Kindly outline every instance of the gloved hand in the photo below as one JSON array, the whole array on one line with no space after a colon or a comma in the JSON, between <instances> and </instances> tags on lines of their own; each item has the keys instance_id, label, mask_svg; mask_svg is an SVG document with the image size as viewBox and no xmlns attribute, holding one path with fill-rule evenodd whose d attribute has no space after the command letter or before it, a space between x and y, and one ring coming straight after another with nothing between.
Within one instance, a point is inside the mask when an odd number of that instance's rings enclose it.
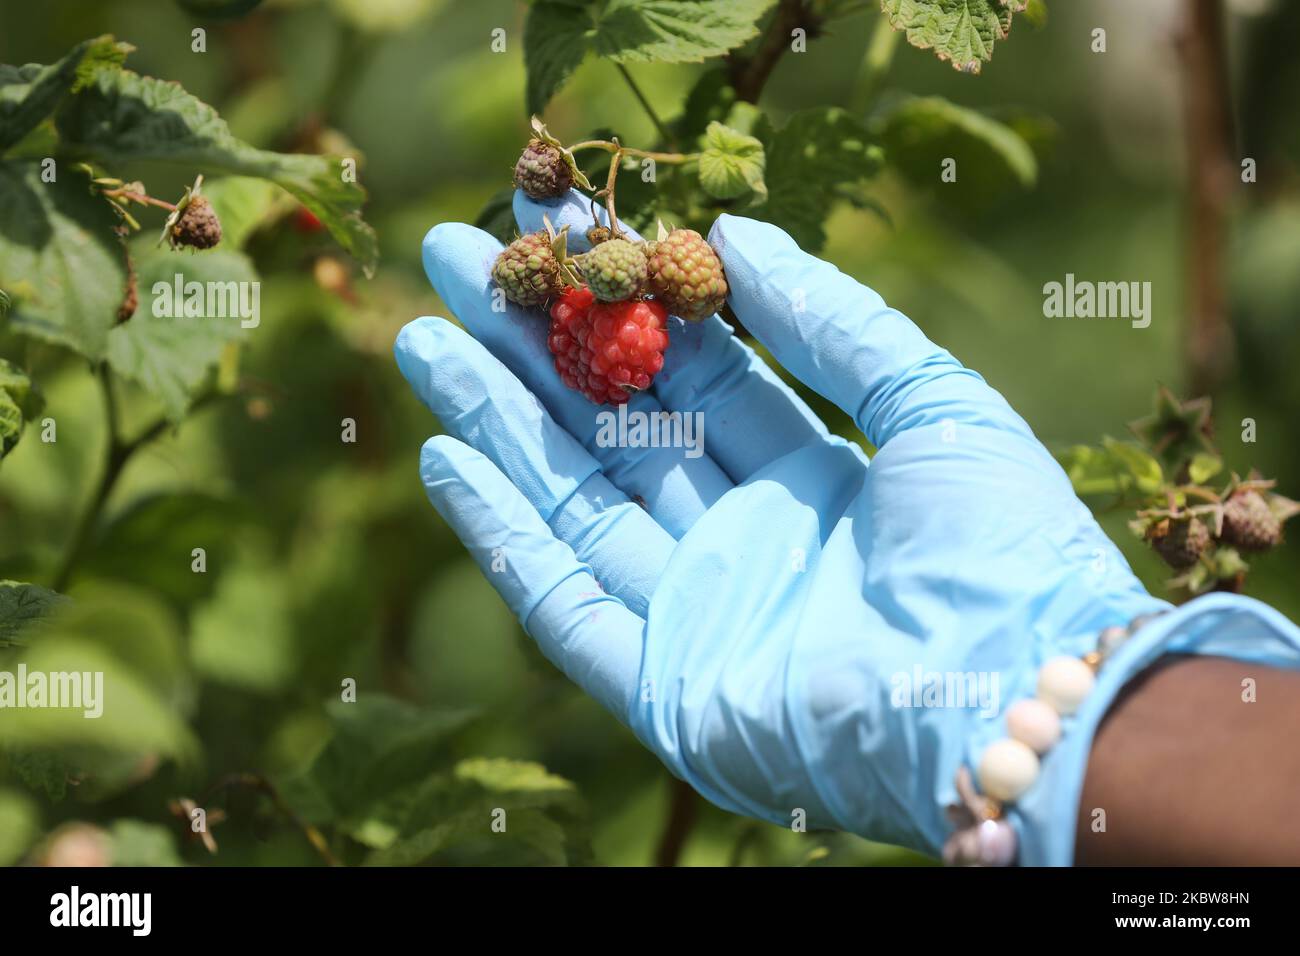
<instances>
[{"instance_id":1,"label":"gloved hand","mask_svg":"<svg viewBox=\"0 0 1300 956\"><path fill-rule=\"evenodd\" d=\"M501 246L469 225L440 224L425 237L424 263L433 285L470 334L441 319L422 318L403 328L395 348L398 366L446 431L425 444L420 467L428 495L549 659L614 713L680 777L722 808L788 826L798 821L937 853L951 830L942 808L955 800L954 773L1005 732L1007 706L1032 693L1043 660L1093 649L1099 630L1169 606L1149 595L1076 497L1065 474L1003 398L864 286L801 250L771 224L723 215L709 237L724 262L735 313L786 369L848 413L877 451L872 459L836 435L716 316L695 326L672 319L665 366L650 390L632 397L629 412L702 414L705 454L691 458L683 448L601 447L597 407L561 383L545 343L548 320L525 310L492 311L491 266ZM1211 595L1144 626L1103 668L1096 687L1011 813L1023 864L1070 864L1079 795L1092 733L1119 687L1165 651L1222 653L1295 667L1300 641L1293 626L1262 604L1235 597ZM520 231L570 224L571 248L581 251L591 204L577 193L544 205L515 196ZM927 706L913 683L968 674L997 697L965 706Z\"/></svg>"}]
</instances>

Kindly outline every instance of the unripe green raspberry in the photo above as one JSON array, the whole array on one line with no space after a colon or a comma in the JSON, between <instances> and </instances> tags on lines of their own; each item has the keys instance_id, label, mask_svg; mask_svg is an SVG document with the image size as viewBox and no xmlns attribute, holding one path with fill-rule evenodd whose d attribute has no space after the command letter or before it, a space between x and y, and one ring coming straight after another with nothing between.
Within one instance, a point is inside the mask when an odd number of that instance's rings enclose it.
<instances>
[{"instance_id":1,"label":"unripe green raspberry","mask_svg":"<svg viewBox=\"0 0 1300 956\"><path fill-rule=\"evenodd\" d=\"M648 282L650 291L671 313L687 321L698 322L718 311L725 301L729 289L720 259L699 233L688 229L675 229L664 238L650 244L648 251Z\"/></svg>"},{"instance_id":2,"label":"unripe green raspberry","mask_svg":"<svg viewBox=\"0 0 1300 956\"><path fill-rule=\"evenodd\" d=\"M544 230L519 237L502 251L493 266L492 276L509 301L524 307L541 305L560 291L559 265L552 248L552 239Z\"/></svg>"},{"instance_id":3,"label":"unripe green raspberry","mask_svg":"<svg viewBox=\"0 0 1300 956\"><path fill-rule=\"evenodd\" d=\"M565 193L572 185L572 173L560 149L539 139L533 138L518 159L514 174L514 184L533 199L555 198Z\"/></svg>"},{"instance_id":4,"label":"unripe green raspberry","mask_svg":"<svg viewBox=\"0 0 1300 956\"><path fill-rule=\"evenodd\" d=\"M645 254L641 247L625 239L610 239L599 244L579 258L584 279L598 300L606 302L624 301L640 294L645 286L647 277L647 263Z\"/></svg>"}]
</instances>

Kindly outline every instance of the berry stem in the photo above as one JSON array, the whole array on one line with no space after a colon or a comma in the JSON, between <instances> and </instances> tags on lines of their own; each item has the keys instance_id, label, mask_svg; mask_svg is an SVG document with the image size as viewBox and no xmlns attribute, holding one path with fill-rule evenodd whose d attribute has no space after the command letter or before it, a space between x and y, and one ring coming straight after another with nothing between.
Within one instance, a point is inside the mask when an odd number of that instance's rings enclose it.
<instances>
[{"instance_id":1,"label":"berry stem","mask_svg":"<svg viewBox=\"0 0 1300 956\"><path fill-rule=\"evenodd\" d=\"M698 159L699 153L668 153L642 150L629 147L623 147L614 142L603 140L587 140L567 147L571 153L585 149L599 149L612 153L620 152L628 156L653 159L657 162L672 164L681 164L693 161Z\"/></svg>"},{"instance_id":2,"label":"berry stem","mask_svg":"<svg viewBox=\"0 0 1300 956\"><path fill-rule=\"evenodd\" d=\"M132 201L145 205L152 205L173 212L177 209L176 205L144 194L132 191L124 187L103 191L103 195L108 198Z\"/></svg>"},{"instance_id":3,"label":"berry stem","mask_svg":"<svg viewBox=\"0 0 1300 956\"><path fill-rule=\"evenodd\" d=\"M615 208L615 197L616 181L619 167L624 152L622 148L616 148L611 159L606 185L602 191L605 200L609 221L609 228L612 236L616 238L621 236L622 232L618 224Z\"/></svg>"}]
</instances>

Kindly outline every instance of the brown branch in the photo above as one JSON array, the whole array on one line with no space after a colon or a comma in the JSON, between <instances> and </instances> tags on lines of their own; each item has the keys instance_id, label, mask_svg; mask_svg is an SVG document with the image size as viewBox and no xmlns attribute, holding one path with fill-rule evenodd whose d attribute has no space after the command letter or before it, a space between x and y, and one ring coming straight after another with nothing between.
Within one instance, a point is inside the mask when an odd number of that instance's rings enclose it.
<instances>
[{"instance_id":1,"label":"brown branch","mask_svg":"<svg viewBox=\"0 0 1300 956\"><path fill-rule=\"evenodd\" d=\"M1221 0L1188 0L1186 21L1177 43L1184 71L1185 116L1189 167L1189 205L1187 262L1190 330L1185 344L1189 390L1194 394L1212 395L1231 365L1234 348L1226 301L1224 253L1228 212L1236 166L1233 156L1233 127L1229 101L1229 84Z\"/></svg>"},{"instance_id":2,"label":"brown branch","mask_svg":"<svg viewBox=\"0 0 1300 956\"><path fill-rule=\"evenodd\" d=\"M659 867L674 867L678 865L681 852L698 816L700 798L689 784L674 777L671 782L671 791L669 813L655 855L655 865Z\"/></svg>"},{"instance_id":3,"label":"brown branch","mask_svg":"<svg viewBox=\"0 0 1300 956\"><path fill-rule=\"evenodd\" d=\"M731 83L741 101L755 103L780 59L791 47L791 31L802 26L810 38L816 35L821 23L808 8L806 0L780 0L780 3L754 53L749 57L728 56Z\"/></svg>"}]
</instances>

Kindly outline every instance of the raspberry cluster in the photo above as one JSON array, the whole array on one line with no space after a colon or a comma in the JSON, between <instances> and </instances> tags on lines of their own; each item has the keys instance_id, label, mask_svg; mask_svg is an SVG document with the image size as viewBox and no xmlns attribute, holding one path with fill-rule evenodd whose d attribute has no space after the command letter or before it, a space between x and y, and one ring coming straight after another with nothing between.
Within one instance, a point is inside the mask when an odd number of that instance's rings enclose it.
<instances>
[{"instance_id":1,"label":"raspberry cluster","mask_svg":"<svg viewBox=\"0 0 1300 956\"><path fill-rule=\"evenodd\" d=\"M721 260L700 233L689 229L660 230L658 238L650 242L633 241L619 228L613 206L613 182L619 166L615 155L609 186L595 194L606 198L610 214L609 226L597 221L584 233L591 249L577 256L568 256L564 230L557 234L552 228L515 238L500 254L492 267L492 278L507 300L523 308L549 307L551 324L547 342L563 382L597 404L623 404L636 391L648 388L664 364L664 353L669 345L669 314L689 322L702 322L721 308L729 291ZM591 188L573 163L572 155L534 121L535 132L516 164L514 185L535 199L553 199L575 186Z\"/></svg>"},{"instance_id":2,"label":"raspberry cluster","mask_svg":"<svg viewBox=\"0 0 1300 956\"><path fill-rule=\"evenodd\" d=\"M1120 460L1136 464L1148 481L1153 470L1161 477L1157 485L1148 489L1131 527L1177 575L1168 582L1173 589L1193 596L1211 590L1241 591L1249 566L1245 557L1266 553L1282 543L1284 522L1300 512L1300 504L1273 492L1274 483L1252 471L1244 480L1235 474L1223 489L1208 484L1224 463L1213 443L1213 421L1210 399L1179 400L1163 386L1157 394L1154 413L1130 424L1140 448L1127 448Z\"/></svg>"}]
</instances>

